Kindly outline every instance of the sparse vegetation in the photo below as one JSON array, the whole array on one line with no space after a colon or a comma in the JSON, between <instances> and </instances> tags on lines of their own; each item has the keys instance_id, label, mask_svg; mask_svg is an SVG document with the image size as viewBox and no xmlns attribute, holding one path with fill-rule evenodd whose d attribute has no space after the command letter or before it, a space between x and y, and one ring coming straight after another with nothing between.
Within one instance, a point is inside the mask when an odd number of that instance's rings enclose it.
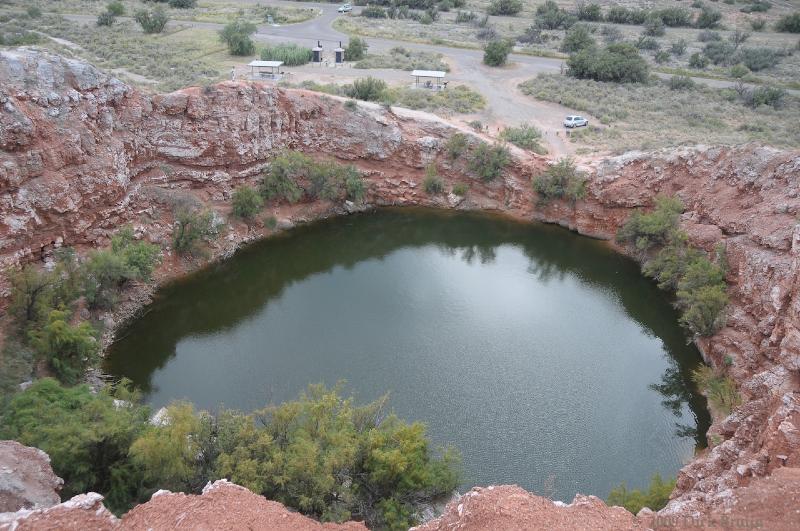
<instances>
[{"instance_id":1,"label":"sparse vegetation","mask_svg":"<svg viewBox=\"0 0 800 531\"><path fill-rule=\"evenodd\" d=\"M455 183L452 189L452 193L458 196L462 197L466 195L470 187L465 183Z\"/></svg>"},{"instance_id":2,"label":"sparse vegetation","mask_svg":"<svg viewBox=\"0 0 800 531\"><path fill-rule=\"evenodd\" d=\"M469 144L466 134L461 133L455 133L449 137L445 147L448 157L452 160L456 160L467 151Z\"/></svg>"},{"instance_id":3,"label":"sparse vegetation","mask_svg":"<svg viewBox=\"0 0 800 531\"><path fill-rule=\"evenodd\" d=\"M288 150L276 156L262 178L260 193L266 200L283 200L294 204L305 197L311 200L318 198L333 200L348 200L359 202L363 200L366 190L361 174L354 166L342 165L332 161L318 162L303 153Z\"/></svg>"},{"instance_id":4,"label":"sparse vegetation","mask_svg":"<svg viewBox=\"0 0 800 531\"><path fill-rule=\"evenodd\" d=\"M541 132L531 125L525 124L521 126L505 128L500 134L500 138L515 145L524 149L532 151L538 154L546 154L547 150L540 144L542 137Z\"/></svg>"},{"instance_id":5,"label":"sparse vegetation","mask_svg":"<svg viewBox=\"0 0 800 531\"><path fill-rule=\"evenodd\" d=\"M800 12L796 12L791 14L788 14L782 17L776 22L775 27L776 31L782 32L795 33L800 33Z\"/></svg>"},{"instance_id":6,"label":"sparse vegetation","mask_svg":"<svg viewBox=\"0 0 800 531\"><path fill-rule=\"evenodd\" d=\"M556 199L568 201L574 203L585 196L587 179L582 173L578 171L573 161L569 159L562 159L553 164L543 173L533 178L533 190L545 201Z\"/></svg>"},{"instance_id":7,"label":"sparse vegetation","mask_svg":"<svg viewBox=\"0 0 800 531\"><path fill-rule=\"evenodd\" d=\"M726 415L730 414L735 408L741 404L741 398L736 388L734 381L729 377L716 371L711 367L705 365L701 365L692 371L692 379L699 389L708 399L716 410Z\"/></svg>"},{"instance_id":8,"label":"sparse vegetation","mask_svg":"<svg viewBox=\"0 0 800 531\"><path fill-rule=\"evenodd\" d=\"M479 178L485 182L490 182L501 176L504 169L511 161L510 153L504 145L497 143L492 145L484 143L480 143L473 151L470 156L469 165L469 169Z\"/></svg>"},{"instance_id":9,"label":"sparse vegetation","mask_svg":"<svg viewBox=\"0 0 800 531\"><path fill-rule=\"evenodd\" d=\"M607 499L608 506L619 506L623 507L635 515L644 507L657 511L665 507L674 488L676 483L675 479L664 481L659 474L654 474L646 491L642 491L637 489L628 490L625 483L611 490Z\"/></svg>"},{"instance_id":10,"label":"sparse vegetation","mask_svg":"<svg viewBox=\"0 0 800 531\"><path fill-rule=\"evenodd\" d=\"M441 194L444 190L444 181L438 174L435 164L429 164L426 168L423 183L423 188L428 195L434 195Z\"/></svg>"},{"instance_id":11,"label":"sparse vegetation","mask_svg":"<svg viewBox=\"0 0 800 531\"><path fill-rule=\"evenodd\" d=\"M245 185L238 188L234 193L232 197L233 214L236 216L245 220L251 220L256 216L263 206L263 200L258 191L249 186Z\"/></svg>"},{"instance_id":12,"label":"sparse vegetation","mask_svg":"<svg viewBox=\"0 0 800 531\"><path fill-rule=\"evenodd\" d=\"M141 27L145 34L152 34L161 33L169 20L165 10L159 6L153 9L142 9L137 11L134 15L134 19Z\"/></svg>"},{"instance_id":13,"label":"sparse vegetation","mask_svg":"<svg viewBox=\"0 0 800 531\"><path fill-rule=\"evenodd\" d=\"M522 9L522 4L521 0L492 0L487 9L487 14L498 16L512 16L518 14Z\"/></svg>"},{"instance_id":14,"label":"sparse vegetation","mask_svg":"<svg viewBox=\"0 0 800 531\"><path fill-rule=\"evenodd\" d=\"M430 70L449 71L449 67L445 61L444 63L442 54L407 49L403 47L394 47L386 54L367 54L353 66L356 68L362 69L379 68L392 68L409 71L414 70Z\"/></svg>"}]
</instances>

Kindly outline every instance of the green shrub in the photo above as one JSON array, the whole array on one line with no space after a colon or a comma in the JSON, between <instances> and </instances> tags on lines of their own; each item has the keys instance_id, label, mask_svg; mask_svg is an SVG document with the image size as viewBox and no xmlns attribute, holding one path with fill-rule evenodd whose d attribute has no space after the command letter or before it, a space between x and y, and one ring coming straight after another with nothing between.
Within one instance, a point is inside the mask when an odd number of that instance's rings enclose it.
<instances>
[{"instance_id":1,"label":"green shrub","mask_svg":"<svg viewBox=\"0 0 800 531\"><path fill-rule=\"evenodd\" d=\"M660 44L658 40L654 38L645 35L641 35L637 40L635 45L637 49L644 50L657 50L660 48Z\"/></svg>"},{"instance_id":2,"label":"green shrub","mask_svg":"<svg viewBox=\"0 0 800 531\"><path fill-rule=\"evenodd\" d=\"M539 27L543 29L553 30L558 29L567 29L573 25L577 20L576 16L559 7L555 1L551 0L547 0L544 4L538 6L536 10L535 19L535 24Z\"/></svg>"},{"instance_id":3,"label":"green shrub","mask_svg":"<svg viewBox=\"0 0 800 531\"><path fill-rule=\"evenodd\" d=\"M233 214L236 216L246 220L251 220L260 211L263 206L263 199L256 190L248 186L242 186L235 191L232 197Z\"/></svg>"},{"instance_id":4,"label":"green shrub","mask_svg":"<svg viewBox=\"0 0 800 531\"><path fill-rule=\"evenodd\" d=\"M366 101L380 101L383 97L387 88L386 82L377 78L375 78L371 77L356 79L353 83L348 94L350 97Z\"/></svg>"},{"instance_id":5,"label":"green shrub","mask_svg":"<svg viewBox=\"0 0 800 531\"><path fill-rule=\"evenodd\" d=\"M343 105L347 110L354 111L358 108L358 103L354 100L346 100Z\"/></svg>"},{"instance_id":6,"label":"green shrub","mask_svg":"<svg viewBox=\"0 0 800 531\"><path fill-rule=\"evenodd\" d=\"M579 2L577 6L577 19L592 22L599 22L603 20L602 10L600 5L593 3L588 3Z\"/></svg>"},{"instance_id":7,"label":"green shrub","mask_svg":"<svg viewBox=\"0 0 800 531\"><path fill-rule=\"evenodd\" d=\"M458 24L473 23L477 18L477 14L472 11L458 11L456 15L455 22Z\"/></svg>"},{"instance_id":8,"label":"green shrub","mask_svg":"<svg viewBox=\"0 0 800 531\"><path fill-rule=\"evenodd\" d=\"M296 177L304 172L312 162L310 158L298 152L287 152L278 155L271 163L262 180L260 188L261 195L268 200L279 199L292 203L296 203L302 198L303 192L299 185L295 182Z\"/></svg>"},{"instance_id":9,"label":"green shrub","mask_svg":"<svg viewBox=\"0 0 800 531\"><path fill-rule=\"evenodd\" d=\"M298 66L306 64L311 61L313 57L313 53L311 49L300 46L294 43L283 43L272 46L268 46L262 49L260 55L262 60L283 61L284 65L289 66Z\"/></svg>"},{"instance_id":10,"label":"green shrub","mask_svg":"<svg viewBox=\"0 0 800 531\"><path fill-rule=\"evenodd\" d=\"M736 388L735 383L731 378L725 375L717 373L713 368L705 365L701 365L692 371L692 379L699 389L705 395L715 408L725 414L730 414L737 407L741 404L741 398Z\"/></svg>"},{"instance_id":11,"label":"green shrub","mask_svg":"<svg viewBox=\"0 0 800 531\"><path fill-rule=\"evenodd\" d=\"M15 317L18 324L23 327L43 319L53 307L54 292L58 277L55 273L40 269L30 263L19 270L8 270L7 275L11 288L9 314Z\"/></svg>"},{"instance_id":12,"label":"green shrub","mask_svg":"<svg viewBox=\"0 0 800 531\"><path fill-rule=\"evenodd\" d=\"M237 56L249 56L255 54L255 45L250 36L257 31L256 25L250 22L240 19L229 23L219 32L219 40L227 45L230 54Z\"/></svg>"},{"instance_id":13,"label":"green shrub","mask_svg":"<svg viewBox=\"0 0 800 531\"><path fill-rule=\"evenodd\" d=\"M87 368L94 366L99 360L99 344L95 337L96 332L89 323L83 322L75 326L69 325L70 315L67 311L51 310L46 323L39 329L31 330L30 335L30 343L37 357L46 361L49 367L60 381L68 385L73 385L81 380Z\"/></svg>"},{"instance_id":14,"label":"green shrub","mask_svg":"<svg viewBox=\"0 0 800 531\"><path fill-rule=\"evenodd\" d=\"M688 64L690 68L698 69L702 69L709 65L709 59L704 55L698 52L696 52L691 55L689 59Z\"/></svg>"},{"instance_id":15,"label":"green shrub","mask_svg":"<svg viewBox=\"0 0 800 531\"><path fill-rule=\"evenodd\" d=\"M209 210L200 210L187 207L181 207L176 210L175 217L175 226L173 232L173 249L180 255L202 256L206 254L203 241L216 235L216 229L213 213Z\"/></svg>"},{"instance_id":16,"label":"green shrub","mask_svg":"<svg viewBox=\"0 0 800 531\"><path fill-rule=\"evenodd\" d=\"M347 199L357 202L362 201L367 189L360 173L354 166L338 164L332 161L318 162L299 152L290 152L278 154L271 164L261 183L261 195L267 199L283 199L291 203L297 202L305 195L310 199L321 198L331 200L340 200Z\"/></svg>"},{"instance_id":17,"label":"green shrub","mask_svg":"<svg viewBox=\"0 0 800 531\"><path fill-rule=\"evenodd\" d=\"M766 20L764 19L758 18L760 19L752 19L749 21L751 29L754 31L761 31L765 28L766 24Z\"/></svg>"},{"instance_id":18,"label":"green shrub","mask_svg":"<svg viewBox=\"0 0 800 531\"><path fill-rule=\"evenodd\" d=\"M169 6L173 8L184 9L192 8L196 6L197 0L169 0Z\"/></svg>"},{"instance_id":19,"label":"green shrub","mask_svg":"<svg viewBox=\"0 0 800 531\"><path fill-rule=\"evenodd\" d=\"M779 62L782 55L780 51L766 47L758 47L756 48L744 48L739 51L736 57L739 61L752 71L758 71L775 66Z\"/></svg>"},{"instance_id":20,"label":"green shrub","mask_svg":"<svg viewBox=\"0 0 800 531\"><path fill-rule=\"evenodd\" d=\"M98 15L96 22L96 26L110 26L114 24L116 20L116 16L109 11L105 11Z\"/></svg>"},{"instance_id":21,"label":"green shrub","mask_svg":"<svg viewBox=\"0 0 800 531\"><path fill-rule=\"evenodd\" d=\"M671 90L688 90L694 88L695 84L691 77L684 75L674 75L670 77L668 84Z\"/></svg>"},{"instance_id":22,"label":"green shrub","mask_svg":"<svg viewBox=\"0 0 800 531\"><path fill-rule=\"evenodd\" d=\"M567 61L570 75L580 78L589 78L598 81L625 82L645 82L649 74L649 68L645 59L640 56L636 48L632 45L619 43L620 44L611 44L601 49L587 48L571 56Z\"/></svg>"},{"instance_id":23,"label":"green shrub","mask_svg":"<svg viewBox=\"0 0 800 531\"><path fill-rule=\"evenodd\" d=\"M358 61L363 59L368 49L368 46L366 40L355 36L350 38L348 44L344 52L344 61Z\"/></svg>"},{"instance_id":24,"label":"green shrub","mask_svg":"<svg viewBox=\"0 0 800 531\"><path fill-rule=\"evenodd\" d=\"M570 53L574 53L587 48L594 47L596 44L588 27L583 24L575 24L567 31L560 48L562 52Z\"/></svg>"},{"instance_id":25,"label":"green shrub","mask_svg":"<svg viewBox=\"0 0 800 531\"><path fill-rule=\"evenodd\" d=\"M521 0L492 0L487 9L488 14L496 16L512 16L518 14L522 9L522 4Z\"/></svg>"},{"instance_id":26,"label":"green shrub","mask_svg":"<svg viewBox=\"0 0 800 531\"><path fill-rule=\"evenodd\" d=\"M665 35L665 25L661 18L651 15L647 20L644 25L643 33L648 36L658 37Z\"/></svg>"},{"instance_id":27,"label":"green shrub","mask_svg":"<svg viewBox=\"0 0 800 531\"><path fill-rule=\"evenodd\" d=\"M699 32L697 37L699 42L705 42L722 41L722 36L718 32L707 30Z\"/></svg>"},{"instance_id":28,"label":"green shrub","mask_svg":"<svg viewBox=\"0 0 800 531\"><path fill-rule=\"evenodd\" d=\"M512 49L512 45L509 41L503 40L495 40L488 43L487 44L484 49L483 63L489 66L501 66L506 64L507 58Z\"/></svg>"},{"instance_id":29,"label":"green shrub","mask_svg":"<svg viewBox=\"0 0 800 531\"><path fill-rule=\"evenodd\" d=\"M134 395L127 390L124 382L117 386L107 386L95 394L87 385L65 389L52 379L46 378L34 382L27 390L16 395L5 410L0 425L0 438L17 440L23 444L40 448L49 455L54 472L65 481L61 495L66 498L90 491L103 493L105 505L118 514L124 512L137 502L146 500L141 491L141 474L130 462L128 455L129 448L148 421L148 409L138 405ZM119 407L114 399L124 400L126 405Z\"/></svg>"},{"instance_id":30,"label":"green shrub","mask_svg":"<svg viewBox=\"0 0 800 531\"><path fill-rule=\"evenodd\" d=\"M748 75L751 71L744 65L740 63L734 65L730 68L729 75L734 78L740 79Z\"/></svg>"},{"instance_id":31,"label":"green shrub","mask_svg":"<svg viewBox=\"0 0 800 531\"><path fill-rule=\"evenodd\" d=\"M467 136L465 134L456 132L449 137L445 145L448 157L452 160L456 160L467 151L469 144Z\"/></svg>"},{"instance_id":32,"label":"green shrub","mask_svg":"<svg viewBox=\"0 0 800 531\"><path fill-rule=\"evenodd\" d=\"M666 243L655 255L644 263L642 270L645 275L656 280L660 289L676 290L680 281L684 277L688 264L702 256L699 251L689 246L687 234L675 229Z\"/></svg>"},{"instance_id":33,"label":"green shrub","mask_svg":"<svg viewBox=\"0 0 800 531\"><path fill-rule=\"evenodd\" d=\"M42 17L42 13L41 9L37 6L30 6L26 9L26 13L28 17L33 19L40 18Z\"/></svg>"},{"instance_id":34,"label":"green shrub","mask_svg":"<svg viewBox=\"0 0 800 531\"><path fill-rule=\"evenodd\" d=\"M432 195L441 194L444 190L444 180L438 175L436 167L433 163L426 167L425 176L423 183L423 188L427 194Z\"/></svg>"},{"instance_id":35,"label":"green shrub","mask_svg":"<svg viewBox=\"0 0 800 531\"><path fill-rule=\"evenodd\" d=\"M771 6L770 2L767 0L752 0L749 4L741 8L740 11L744 13L765 12L769 10Z\"/></svg>"},{"instance_id":36,"label":"green shrub","mask_svg":"<svg viewBox=\"0 0 800 531\"><path fill-rule=\"evenodd\" d=\"M623 507L635 515L643 508L647 507L654 511L657 511L665 507L674 488L676 483L675 479L664 482L659 474L653 474L647 491L641 491L637 489L629 490L623 484L611 490L607 499L608 506L619 506Z\"/></svg>"},{"instance_id":37,"label":"green shrub","mask_svg":"<svg viewBox=\"0 0 800 531\"><path fill-rule=\"evenodd\" d=\"M452 193L458 196L463 197L468 193L469 187L466 183L455 183L452 189Z\"/></svg>"},{"instance_id":38,"label":"green shrub","mask_svg":"<svg viewBox=\"0 0 800 531\"><path fill-rule=\"evenodd\" d=\"M762 86L751 89L745 89L742 93L742 97L745 104L751 107L756 108L762 105L770 106L776 109L782 107L787 92L782 88L769 86Z\"/></svg>"},{"instance_id":39,"label":"green shrub","mask_svg":"<svg viewBox=\"0 0 800 531\"><path fill-rule=\"evenodd\" d=\"M692 12L685 8L675 7L669 7L653 11L651 16L656 17L662 21L664 25L671 27L687 27L692 25Z\"/></svg>"},{"instance_id":40,"label":"green shrub","mask_svg":"<svg viewBox=\"0 0 800 531\"><path fill-rule=\"evenodd\" d=\"M643 213L635 210L617 233L616 240L633 246L640 250L647 250L656 245L663 245L667 243L677 228L680 216L684 209L682 201L676 197L657 197L655 203L655 207L650 213Z\"/></svg>"},{"instance_id":41,"label":"green shrub","mask_svg":"<svg viewBox=\"0 0 800 531\"><path fill-rule=\"evenodd\" d=\"M776 31L783 32L796 33L800 33L800 12L796 12L794 13L785 15L778 20L775 24Z\"/></svg>"},{"instance_id":42,"label":"green shrub","mask_svg":"<svg viewBox=\"0 0 800 531\"><path fill-rule=\"evenodd\" d=\"M696 23L696 27L707 29L712 28L716 28L722 18L722 12L707 6L704 6L697 18Z\"/></svg>"},{"instance_id":43,"label":"green shrub","mask_svg":"<svg viewBox=\"0 0 800 531\"><path fill-rule=\"evenodd\" d=\"M616 5L611 7L610 7L606 14L606 21L612 23L639 25L644 24L648 16L648 11L641 9L634 9Z\"/></svg>"},{"instance_id":44,"label":"green shrub","mask_svg":"<svg viewBox=\"0 0 800 531\"><path fill-rule=\"evenodd\" d=\"M654 61L657 63L662 64L670 60L670 56L668 52L661 50L663 51L658 51L654 56Z\"/></svg>"},{"instance_id":45,"label":"green shrub","mask_svg":"<svg viewBox=\"0 0 800 531\"><path fill-rule=\"evenodd\" d=\"M502 175L503 170L511 161L510 152L501 144L496 144L490 145L482 142L472 153L469 163L469 168L477 177L486 182L490 182Z\"/></svg>"},{"instance_id":46,"label":"green shrub","mask_svg":"<svg viewBox=\"0 0 800 531\"><path fill-rule=\"evenodd\" d=\"M164 29L169 19L164 9L159 6L151 10L143 9L138 10L134 15L134 20L141 26L144 33L150 34L161 33Z\"/></svg>"},{"instance_id":47,"label":"green shrub","mask_svg":"<svg viewBox=\"0 0 800 531\"><path fill-rule=\"evenodd\" d=\"M679 39L679 40L671 44L670 48L670 52L674 55L678 57L682 56L685 52L688 44L685 39Z\"/></svg>"},{"instance_id":48,"label":"green shrub","mask_svg":"<svg viewBox=\"0 0 800 531\"><path fill-rule=\"evenodd\" d=\"M582 173L578 171L573 161L569 159L562 159L552 165L543 173L537 176L533 180L533 189L543 200L547 201L555 199L561 199L569 201L573 203L585 196L587 179Z\"/></svg>"},{"instance_id":49,"label":"green shrub","mask_svg":"<svg viewBox=\"0 0 800 531\"><path fill-rule=\"evenodd\" d=\"M500 138L515 145L524 149L532 151L538 154L545 154L547 150L542 147L540 143L542 136L539 130L532 126L525 124L521 126L506 128L500 133Z\"/></svg>"},{"instance_id":50,"label":"green shrub","mask_svg":"<svg viewBox=\"0 0 800 531\"><path fill-rule=\"evenodd\" d=\"M704 47L703 53L714 65L725 65L729 64L733 61L735 50L732 44L726 41L713 41L707 43Z\"/></svg>"},{"instance_id":51,"label":"green shrub","mask_svg":"<svg viewBox=\"0 0 800 531\"><path fill-rule=\"evenodd\" d=\"M125 8L123 4L118 0L114 0L116 1L109 2L106 7L106 11L116 17L121 16L125 14Z\"/></svg>"},{"instance_id":52,"label":"green shrub","mask_svg":"<svg viewBox=\"0 0 800 531\"><path fill-rule=\"evenodd\" d=\"M371 18L387 18L387 14L386 10L381 7L373 5L366 6L368 7L363 8L360 14L362 17Z\"/></svg>"}]
</instances>

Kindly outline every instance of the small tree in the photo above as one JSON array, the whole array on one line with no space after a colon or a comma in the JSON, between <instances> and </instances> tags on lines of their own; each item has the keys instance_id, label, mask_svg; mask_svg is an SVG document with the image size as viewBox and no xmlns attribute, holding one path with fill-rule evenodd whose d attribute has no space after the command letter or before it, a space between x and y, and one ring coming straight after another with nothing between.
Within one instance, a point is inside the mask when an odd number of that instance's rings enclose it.
<instances>
[{"instance_id":1,"label":"small tree","mask_svg":"<svg viewBox=\"0 0 800 531\"><path fill-rule=\"evenodd\" d=\"M255 45L250 36L257 31L256 25L238 18L237 20L226 25L219 33L219 40L227 44L230 54L237 56L248 56L255 53Z\"/></svg>"},{"instance_id":2,"label":"small tree","mask_svg":"<svg viewBox=\"0 0 800 531\"><path fill-rule=\"evenodd\" d=\"M165 11L162 7L159 6L152 10L142 9L137 11L134 16L134 20L139 23L145 33L150 34L161 33L164 29L169 19Z\"/></svg>"},{"instance_id":3,"label":"small tree","mask_svg":"<svg viewBox=\"0 0 800 531\"><path fill-rule=\"evenodd\" d=\"M592 37L588 27L584 24L576 24L567 31L561 46L561 51L568 53L574 53L587 48L595 46L595 41Z\"/></svg>"},{"instance_id":4,"label":"small tree","mask_svg":"<svg viewBox=\"0 0 800 531\"><path fill-rule=\"evenodd\" d=\"M344 52L344 61L358 61L364 58L368 49L368 45L365 39L355 36L350 38L347 46Z\"/></svg>"},{"instance_id":5,"label":"small tree","mask_svg":"<svg viewBox=\"0 0 800 531\"><path fill-rule=\"evenodd\" d=\"M533 183L533 188L544 200L559 199L565 199L573 203L585 196L586 186L586 177L578 171L573 161L569 159L561 159L555 164L551 166L542 174L534 178Z\"/></svg>"},{"instance_id":6,"label":"small tree","mask_svg":"<svg viewBox=\"0 0 800 531\"><path fill-rule=\"evenodd\" d=\"M235 191L232 198L233 206L233 212L236 216L246 220L251 220L261 209L263 205L263 200L259 193L254 188L247 186L242 186Z\"/></svg>"},{"instance_id":7,"label":"small tree","mask_svg":"<svg viewBox=\"0 0 800 531\"><path fill-rule=\"evenodd\" d=\"M50 302L53 296L53 290L57 279L53 273L39 269L29 263L19 271L9 271L8 277L11 285L11 302L9 310L10 314L15 316L18 322L24 326L45 316L50 307Z\"/></svg>"},{"instance_id":8,"label":"small tree","mask_svg":"<svg viewBox=\"0 0 800 531\"><path fill-rule=\"evenodd\" d=\"M512 45L509 41L503 40L494 40L487 44L484 50L483 63L489 66L501 66L506 64L508 56L512 49Z\"/></svg>"},{"instance_id":9,"label":"small tree","mask_svg":"<svg viewBox=\"0 0 800 531\"><path fill-rule=\"evenodd\" d=\"M94 336L95 332L89 323L84 322L76 326L68 325L69 313L65 311L53 310L49 314L47 323L39 330L35 330L30 333L31 344L39 357L47 362L59 380L68 385L73 385L79 381L87 368L95 364L99 358L99 345Z\"/></svg>"},{"instance_id":10,"label":"small tree","mask_svg":"<svg viewBox=\"0 0 800 531\"><path fill-rule=\"evenodd\" d=\"M202 244L203 239L215 235L215 228L212 211L206 210L202 211L183 207L176 212L176 216L175 226L173 234L173 249L178 253L182 255L204 255Z\"/></svg>"}]
</instances>

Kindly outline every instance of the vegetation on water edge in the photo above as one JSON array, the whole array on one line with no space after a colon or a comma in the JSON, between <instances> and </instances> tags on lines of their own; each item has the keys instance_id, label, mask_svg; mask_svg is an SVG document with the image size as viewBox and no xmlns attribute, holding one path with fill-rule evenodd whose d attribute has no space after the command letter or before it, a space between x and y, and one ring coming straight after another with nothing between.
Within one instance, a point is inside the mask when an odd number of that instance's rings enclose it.
<instances>
[{"instance_id":1,"label":"vegetation on water edge","mask_svg":"<svg viewBox=\"0 0 800 531\"><path fill-rule=\"evenodd\" d=\"M654 474L647 489L643 490L636 489L628 490L624 483L611 490L606 501L609 506L619 506L623 507L635 515L644 507L657 511L665 507L669 500L669 497L675 487L676 481L674 478L670 480L664 481L659 474Z\"/></svg>"},{"instance_id":2,"label":"vegetation on water edge","mask_svg":"<svg viewBox=\"0 0 800 531\"><path fill-rule=\"evenodd\" d=\"M179 402L169 405L160 422L149 423L150 412L126 381L95 394L86 386L67 388L50 379L42 379L14 397L3 410L0 436L39 448L49 454L55 473L64 479L63 498L91 490L103 494L107 505L118 514L149 498L158 489L198 493L207 482L223 477L325 522L362 519L371 527L406 528L418 521L416 505L449 493L459 484L459 456L453 449L432 452L423 424L404 422L386 411L388 396L363 406L356 406L352 398L341 397L341 388L312 385L298 399L248 414L233 410L196 411L190 403Z\"/></svg>"},{"instance_id":3,"label":"vegetation on water edge","mask_svg":"<svg viewBox=\"0 0 800 531\"><path fill-rule=\"evenodd\" d=\"M366 185L358 169L351 165L343 165L331 160L319 162L300 152L294 151L287 151L279 154L272 160L261 181L260 193L267 200L282 200L292 204L304 199L311 201L317 199L362 201L366 192Z\"/></svg>"},{"instance_id":4,"label":"vegetation on water edge","mask_svg":"<svg viewBox=\"0 0 800 531\"><path fill-rule=\"evenodd\" d=\"M711 367L705 365L701 365L692 371L692 379L699 389L707 398L715 409L725 415L730 414L735 408L741 404L741 397L736 388L735 383L729 376L722 374Z\"/></svg>"},{"instance_id":5,"label":"vegetation on water edge","mask_svg":"<svg viewBox=\"0 0 800 531\"><path fill-rule=\"evenodd\" d=\"M715 261L710 260L706 253L689 245L687 235L678 227L679 217L685 207L678 197L659 197L652 212L635 211L617 233L617 241L628 244L640 253L643 259L643 273L657 280L660 288L674 290L676 294L676 304L682 311L680 323L696 336L711 336L725 324L725 311L728 301L726 289L724 249L718 249Z\"/></svg>"}]
</instances>

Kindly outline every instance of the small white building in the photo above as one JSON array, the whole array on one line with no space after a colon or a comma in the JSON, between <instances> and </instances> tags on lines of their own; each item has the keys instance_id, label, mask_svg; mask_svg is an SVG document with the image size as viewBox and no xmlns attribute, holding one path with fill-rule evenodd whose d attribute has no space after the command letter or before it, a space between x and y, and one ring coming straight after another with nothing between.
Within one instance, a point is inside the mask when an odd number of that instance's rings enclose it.
<instances>
[{"instance_id":1,"label":"small white building","mask_svg":"<svg viewBox=\"0 0 800 531\"><path fill-rule=\"evenodd\" d=\"M280 67L284 64L283 61L275 61L255 60L246 65L251 68L251 79L266 79L277 80L281 78L282 74Z\"/></svg>"}]
</instances>

